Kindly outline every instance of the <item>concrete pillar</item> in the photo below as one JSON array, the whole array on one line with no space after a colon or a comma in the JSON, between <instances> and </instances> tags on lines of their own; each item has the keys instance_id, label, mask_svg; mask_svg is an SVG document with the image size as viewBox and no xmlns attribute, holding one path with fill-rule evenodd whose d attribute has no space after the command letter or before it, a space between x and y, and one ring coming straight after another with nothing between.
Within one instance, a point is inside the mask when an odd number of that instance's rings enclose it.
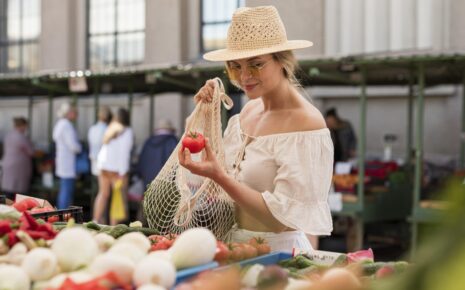
<instances>
[{"instance_id":1,"label":"concrete pillar","mask_svg":"<svg viewBox=\"0 0 465 290\"><path fill-rule=\"evenodd\" d=\"M465 29L463 29L465 26L465 18L463 16L465 9L465 1L461 1L455 0L457 1L450 1L449 13L450 17L449 18L449 44L451 49L465 49Z\"/></svg>"},{"instance_id":2,"label":"concrete pillar","mask_svg":"<svg viewBox=\"0 0 465 290\"><path fill-rule=\"evenodd\" d=\"M324 15L324 26L323 31L325 34L324 41L325 39L325 55L335 55L339 53L341 44L340 25L341 27L340 20L341 20L339 16L341 12L341 0L325 0Z\"/></svg>"},{"instance_id":3,"label":"concrete pillar","mask_svg":"<svg viewBox=\"0 0 465 290\"><path fill-rule=\"evenodd\" d=\"M416 47L416 22L417 24L416 1L414 0L391 0L390 17L390 50L408 49L412 49Z\"/></svg>"},{"instance_id":4,"label":"concrete pillar","mask_svg":"<svg viewBox=\"0 0 465 290\"><path fill-rule=\"evenodd\" d=\"M177 63L181 61L181 38L182 32L181 7L181 0L146 0L146 12L145 59L144 63L148 64L159 63Z\"/></svg>"},{"instance_id":5,"label":"concrete pillar","mask_svg":"<svg viewBox=\"0 0 465 290\"><path fill-rule=\"evenodd\" d=\"M70 40L71 24L69 20L72 18L71 7L72 6L71 1L41 0L41 25L40 48L40 70L54 69L55 70L69 70L71 65L70 60L71 60L70 51L73 44Z\"/></svg>"},{"instance_id":6,"label":"concrete pillar","mask_svg":"<svg viewBox=\"0 0 465 290\"><path fill-rule=\"evenodd\" d=\"M373 1L367 0L369 1L365 1L365 36L364 51L366 52L387 51L389 48L389 24L390 6L388 0L381 0Z\"/></svg>"},{"instance_id":7,"label":"concrete pillar","mask_svg":"<svg viewBox=\"0 0 465 290\"><path fill-rule=\"evenodd\" d=\"M364 0L353 0L351 1L341 1L341 13L339 17L341 18L340 26L341 44L341 49L340 53L345 54L351 54L362 53L364 50L364 4Z\"/></svg>"}]
</instances>

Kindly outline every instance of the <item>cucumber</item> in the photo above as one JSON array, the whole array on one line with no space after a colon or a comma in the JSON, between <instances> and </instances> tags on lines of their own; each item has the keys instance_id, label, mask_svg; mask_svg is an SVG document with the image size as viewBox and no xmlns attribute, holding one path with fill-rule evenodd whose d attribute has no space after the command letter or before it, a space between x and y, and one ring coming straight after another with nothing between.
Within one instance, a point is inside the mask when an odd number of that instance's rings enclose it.
<instances>
[{"instance_id":1,"label":"cucumber","mask_svg":"<svg viewBox=\"0 0 465 290\"><path fill-rule=\"evenodd\" d=\"M101 230L101 226L100 226L96 223L92 221L86 223L84 223L84 225L87 229L96 230L94 231L99 231Z\"/></svg>"}]
</instances>

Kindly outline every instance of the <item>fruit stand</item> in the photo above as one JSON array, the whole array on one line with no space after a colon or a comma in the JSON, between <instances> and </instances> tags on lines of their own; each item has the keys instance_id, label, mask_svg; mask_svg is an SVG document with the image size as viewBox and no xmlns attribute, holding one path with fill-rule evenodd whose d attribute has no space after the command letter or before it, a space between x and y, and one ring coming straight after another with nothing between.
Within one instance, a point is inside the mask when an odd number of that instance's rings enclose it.
<instances>
[{"instance_id":1,"label":"fruit stand","mask_svg":"<svg viewBox=\"0 0 465 290\"><path fill-rule=\"evenodd\" d=\"M156 230L144 228L140 222L112 226L100 225L93 222L76 223L74 219L82 213L82 208L57 211L44 207L44 201L26 197L10 206L0 205L0 289L36 289L181 289L281 289L298 286L305 290L313 284L325 287L341 285L354 290L371 285L371 280L381 279L404 272L410 266L405 262L375 262L372 249L346 254L318 251L304 253L295 248L294 253L271 252L266 240L257 237L243 243L225 243L217 240L209 230L202 228L194 228L177 235L159 235ZM36 213L38 208L47 208L42 212ZM57 220L49 219L56 216Z\"/></svg>"}]
</instances>

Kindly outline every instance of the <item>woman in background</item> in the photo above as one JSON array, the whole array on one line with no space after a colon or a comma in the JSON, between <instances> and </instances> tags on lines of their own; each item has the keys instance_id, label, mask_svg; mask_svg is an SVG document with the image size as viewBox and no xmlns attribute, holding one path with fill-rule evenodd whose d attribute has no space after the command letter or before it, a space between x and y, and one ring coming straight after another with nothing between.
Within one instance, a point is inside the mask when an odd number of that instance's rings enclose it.
<instances>
[{"instance_id":1,"label":"woman in background","mask_svg":"<svg viewBox=\"0 0 465 290\"><path fill-rule=\"evenodd\" d=\"M133 130L129 127L130 119L128 111L123 108L119 108L114 119L109 125L103 137L103 144L97 158L97 166L100 171L99 178L99 191L94 204L93 220L99 223L105 223L103 216L112 189L118 187L121 191L125 212L124 217L116 218L111 218L112 214L110 211L110 224L114 225L123 220L127 217L127 191L129 175L131 152L134 141Z\"/></svg>"},{"instance_id":2,"label":"woman in background","mask_svg":"<svg viewBox=\"0 0 465 290\"><path fill-rule=\"evenodd\" d=\"M4 138L4 153L2 161L2 191L14 200L14 193L28 194L32 173L32 157L34 152L32 144L27 136L28 122L24 117L17 117L13 119L14 127Z\"/></svg>"}]
</instances>

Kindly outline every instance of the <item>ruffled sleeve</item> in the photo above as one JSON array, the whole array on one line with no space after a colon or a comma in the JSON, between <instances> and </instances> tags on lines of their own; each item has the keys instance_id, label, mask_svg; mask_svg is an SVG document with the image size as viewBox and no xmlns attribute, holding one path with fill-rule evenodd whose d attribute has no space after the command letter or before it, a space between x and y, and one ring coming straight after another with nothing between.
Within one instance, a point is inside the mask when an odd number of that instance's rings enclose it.
<instances>
[{"instance_id":1,"label":"ruffled sleeve","mask_svg":"<svg viewBox=\"0 0 465 290\"><path fill-rule=\"evenodd\" d=\"M323 129L298 134L275 140L274 149L274 155L278 168L274 183L274 192L264 191L262 195L269 209L275 218L285 225L296 230L301 230L308 234L317 235L329 235L332 230L332 220L328 202L328 194L330 189L333 167L333 144L328 129Z\"/></svg>"}]
</instances>

